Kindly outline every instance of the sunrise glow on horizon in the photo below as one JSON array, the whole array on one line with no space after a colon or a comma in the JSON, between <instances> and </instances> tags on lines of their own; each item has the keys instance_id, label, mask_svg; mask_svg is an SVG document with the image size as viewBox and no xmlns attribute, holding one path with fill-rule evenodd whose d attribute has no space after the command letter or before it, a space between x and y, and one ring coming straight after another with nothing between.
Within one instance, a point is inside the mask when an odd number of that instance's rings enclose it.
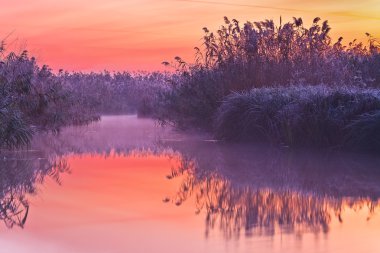
<instances>
[{"instance_id":1,"label":"sunrise glow on horizon","mask_svg":"<svg viewBox=\"0 0 380 253\"><path fill-rule=\"evenodd\" d=\"M75 0L59 1L37 0L33 1L16 0L12 1L2 1L0 12L0 38L6 38L6 42L9 46L20 50L27 49L31 55L35 56L40 64L48 64L53 70L64 69L70 71L100 71L105 69L113 71L164 70L161 61L169 61L178 55L186 60L192 62L194 46L200 46L203 33L201 29L205 26L214 31L222 24L224 16L235 18L241 22L273 19L278 23L280 15L285 22L290 21L293 16L302 17L307 26L317 16L329 20L332 38L343 36L346 42L356 38L364 41L366 31L376 37L380 37L380 1L372 0L355 1L349 0L327 1L327 0L308 2L297 0L280 1L218 0L203 1L191 0L113 0L106 1L94 0L73 1Z\"/></svg>"}]
</instances>

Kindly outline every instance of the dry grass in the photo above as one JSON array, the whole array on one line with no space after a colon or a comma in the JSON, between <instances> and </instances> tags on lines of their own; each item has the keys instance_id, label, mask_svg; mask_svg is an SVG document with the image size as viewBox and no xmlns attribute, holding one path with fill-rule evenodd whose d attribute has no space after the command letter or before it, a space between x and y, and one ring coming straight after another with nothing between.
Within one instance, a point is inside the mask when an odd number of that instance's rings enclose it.
<instances>
[{"instance_id":1,"label":"dry grass","mask_svg":"<svg viewBox=\"0 0 380 253\"><path fill-rule=\"evenodd\" d=\"M247 92L237 93L227 96L218 110L215 122L215 130L217 138L236 141L262 141L271 142L288 146L339 147L354 149L368 149L372 151L378 150L380 146L376 138L378 128L380 123L378 115L380 111L380 91L373 89L315 86L292 86L290 87L268 88L257 88ZM368 142L370 138L374 138L372 142Z\"/></svg>"},{"instance_id":2,"label":"dry grass","mask_svg":"<svg viewBox=\"0 0 380 253\"><path fill-rule=\"evenodd\" d=\"M315 18L310 27L305 27L301 18L295 18L290 22L277 25L271 20L256 22L247 22L242 25L236 20L225 18L224 23L215 34L204 27L203 48L196 48L195 64L188 64L179 57L175 58L174 66L177 72L172 81L174 84L166 94L160 119L182 128L195 127L215 131L218 138L229 140L243 140L270 141L292 146L317 146L321 147L347 145L353 148L355 142L364 143L364 135L359 136L353 132L366 131L364 125L371 123L372 132L366 134L375 138L376 121L375 112L378 108L378 88L380 84L380 49L379 42L367 33L368 43L364 44L353 41L344 47L342 37L333 42L329 35L330 29L327 21L321 22L320 18Z\"/></svg>"}]
</instances>

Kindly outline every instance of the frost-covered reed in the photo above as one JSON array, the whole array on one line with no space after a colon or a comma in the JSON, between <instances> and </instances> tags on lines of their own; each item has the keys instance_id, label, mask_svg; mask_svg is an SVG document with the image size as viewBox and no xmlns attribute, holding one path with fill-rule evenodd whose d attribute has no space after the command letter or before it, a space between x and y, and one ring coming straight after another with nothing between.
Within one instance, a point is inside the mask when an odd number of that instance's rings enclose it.
<instances>
[{"instance_id":1,"label":"frost-covered reed","mask_svg":"<svg viewBox=\"0 0 380 253\"><path fill-rule=\"evenodd\" d=\"M179 57L175 58L174 66L176 71L171 89L164 94L165 101L162 105L161 119L181 128L198 127L214 132L217 138L228 140L270 141L289 146L342 147L376 150L380 148L379 124L380 50L380 42L367 33L368 43L353 41L344 46L343 37L334 42L329 35L331 29L327 21L321 22L320 18L315 18L310 26L306 27L301 18L295 18L287 23L277 25L271 20L241 24L236 20L230 20L225 17L224 23L216 33L204 28L203 48L196 48L195 64L188 64Z\"/></svg>"},{"instance_id":2,"label":"frost-covered reed","mask_svg":"<svg viewBox=\"0 0 380 253\"><path fill-rule=\"evenodd\" d=\"M234 93L226 97L216 114L215 125L216 136L220 139L238 141L259 141L270 142L287 146L332 147L339 148L380 150L380 133L379 129L380 123L380 91L376 89L368 89L348 87L330 87L322 86L298 86L267 88L256 88L246 92Z\"/></svg>"},{"instance_id":3,"label":"frost-covered reed","mask_svg":"<svg viewBox=\"0 0 380 253\"><path fill-rule=\"evenodd\" d=\"M77 125L86 124L99 118L101 114L113 114L137 112L142 115L152 115L157 107L161 90L165 88L165 83L168 78L166 73L139 73L133 74L126 72L111 73L106 71L99 73L66 72L62 70L55 74L48 66L39 66L33 57L29 57L27 51L17 54L13 52L7 52L1 46L0 54L0 148L18 148L27 145L35 133L39 131L59 131L61 127L69 125Z\"/></svg>"}]
</instances>

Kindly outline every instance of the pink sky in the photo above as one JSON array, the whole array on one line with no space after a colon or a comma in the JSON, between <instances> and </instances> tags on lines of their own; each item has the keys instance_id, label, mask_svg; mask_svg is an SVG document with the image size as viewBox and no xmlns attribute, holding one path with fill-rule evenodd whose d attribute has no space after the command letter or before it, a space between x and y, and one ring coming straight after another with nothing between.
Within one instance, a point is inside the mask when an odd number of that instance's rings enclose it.
<instances>
[{"instance_id":1,"label":"pink sky","mask_svg":"<svg viewBox=\"0 0 380 253\"><path fill-rule=\"evenodd\" d=\"M17 48L26 48L38 59L39 63L50 65L53 69L80 70L151 70L162 69L161 61L168 61L178 55L189 61L192 61L193 47L201 45L202 27L206 26L215 31L223 22L223 15L243 21L255 21L269 18L278 20L281 15L285 21L294 16L303 17L307 24L316 16L329 20L332 27L332 35L336 37L342 35L347 41L355 38L364 39L364 33L368 32L380 38L380 0L343 0L329 1L325 0L315 1L288 0L284 1L274 0L260 0L256 1L242 0L212 0L208 1L178 0L67 0L63 1L43 0L0 0L0 38L4 38L11 33L6 42Z\"/></svg>"}]
</instances>

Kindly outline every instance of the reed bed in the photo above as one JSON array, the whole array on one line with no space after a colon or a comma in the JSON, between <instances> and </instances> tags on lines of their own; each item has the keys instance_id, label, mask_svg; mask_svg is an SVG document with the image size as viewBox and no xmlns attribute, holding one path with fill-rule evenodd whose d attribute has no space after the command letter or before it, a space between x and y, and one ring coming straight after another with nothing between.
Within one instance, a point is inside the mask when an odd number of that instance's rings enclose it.
<instances>
[{"instance_id":1,"label":"reed bed","mask_svg":"<svg viewBox=\"0 0 380 253\"><path fill-rule=\"evenodd\" d=\"M380 91L376 89L368 89L348 87L329 87L322 85L320 86L299 86L268 88L256 88L246 92L235 93L227 96L218 110L215 121L215 133L217 138L232 141L259 141L270 142L287 146L332 147L340 148L380 150L379 134L380 118Z\"/></svg>"},{"instance_id":2,"label":"reed bed","mask_svg":"<svg viewBox=\"0 0 380 253\"><path fill-rule=\"evenodd\" d=\"M239 21L225 17L223 25L214 33L203 27L204 33L202 48L196 47L195 63L189 64L177 56L173 63L163 63L175 67L176 73L173 78L171 88L162 96L165 98L160 115L162 121L181 128L202 128L214 133L217 139L232 141L261 141L277 143L287 146L333 147L356 148L362 150L379 150L379 126L380 42L367 33L367 43L362 43L355 40L345 45L341 36L334 42L329 35L331 29L327 21L315 18L308 28L301 18L293 18L291 22L275 24L273 20L267 20L256 22L247 22L241 25Z\"/></svg>"},{"instance_id":3,"label":"reed bed","mask_svg":"<svg viewBox=\"0 0 380 253\"><path fill-rule=\"evenodd\" d=\"M83 106L83 104L75 104L79 101L62 84L47 66L38 66L34 58L28 56L26 50L19 55L13 52L7 53L2 51L0 71L0 147L13 148L17 148L28 144L33 134L38 131L58 131L60 127L71 124L81 124L86 123L98 118L98 115L93 112L90 107Z\"/></svg>"},{"instance_id":4,"label":"reed bed","mask_svg":"<svg viewBox=\"0 0 380 253\"><path fill-rule=\"evenodd\" d=\"M242 25L236 20L229 20L226 16L223 25L214 33L204 27L203 48L196 47L195 64L187 64L182 58L177 57L171 65L175 67L176 74L172 81L172 87L165 97L166 102L163 117L166 121L182 128L191 127L200 127L212 130L213 120L215 114L225 97L235 92L249 91L254 88L277 87L286 87L291 85L314 86L323 84L329 87L351 86L364 88L380 86L380 51L379 42L369 34L367 34L368 43L365 44L353 41L344 46L342 37L333 42L329 35L331 29L327 21L322 22L320 18L315 18L310 27L306 27L301 18L296 18L285 24L281 22L276 26L273 20L268 20L256 22L247 22Z\"/></svg>"},{"instance_id":5,"label":"reed bed","mask_svg":"<svg viewBox=\"0 0 380 253\"><path fill-rule=\"evenodd\" d=\"M0 67L0 148L19 148L28 145L33 135L38 132L45 131L58 132L63 126L87 124L99 119L101 114L120 114L137 112L141 115L149 115L153 114L168 75L164 73L140 73L132 74L127 72L111 73L106 71L99 73L84 73L78 72L70 73L62 71L55 73L47 66L38 66L34 58L28 56L27 50L19 54L13 52L7 53L2 49L0 58L1 62Z\"/></svg>"}]
</instances>

